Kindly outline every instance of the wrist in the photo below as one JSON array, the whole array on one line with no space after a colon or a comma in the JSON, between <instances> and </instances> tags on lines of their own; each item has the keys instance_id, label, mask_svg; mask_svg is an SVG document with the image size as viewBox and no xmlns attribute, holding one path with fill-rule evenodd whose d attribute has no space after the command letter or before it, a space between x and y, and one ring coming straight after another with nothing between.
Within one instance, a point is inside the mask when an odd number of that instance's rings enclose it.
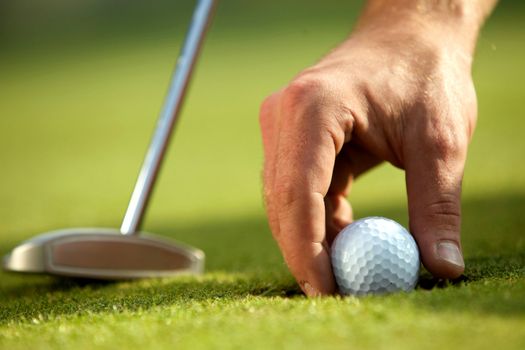
<instances>
[{"instance_id":1,"label":"wrist","mask_svg":"<svg viewBox=\"0 0 525 350\"><path fill-rule=\"evenodd\" d=\"M382 35L390 33L417 36L425 40L430 44L434 43L439 44L454 45L467 55L472 56L479 31L483 23L497 1L495 0L373 0L368 0L364 10L357 24L356 33L363 32L378 32Z\"/></svg>"}]
</instances>

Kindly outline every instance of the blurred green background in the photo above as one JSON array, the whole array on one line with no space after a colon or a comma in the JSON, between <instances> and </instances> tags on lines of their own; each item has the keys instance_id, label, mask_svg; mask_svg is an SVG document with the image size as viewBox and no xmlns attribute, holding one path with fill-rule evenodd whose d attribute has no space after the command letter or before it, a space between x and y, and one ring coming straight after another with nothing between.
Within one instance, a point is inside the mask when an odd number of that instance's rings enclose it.
<instances>
[{"instance_id":1,"label":"blurred green background","mask_svg":"<svg viewBox=\"0 0 525 350\"><path fill-rule=\"evenodd\" d=\"M2 57L1 73L6 91L2 96L2 154L6 187L2 186L5 231L33 231L48 227L98 224L116 226L120 220L153 128L192 9L192 2L136 2L132 4L91 1L73 5L60 1L50 8L48 4L31 7L18 4L1 12L17 16L4 24L10 26L4 41L8 51ZM206 219L249 214L261 215L259 171L262 159L257 120L258 108L264 96L284 83L297 71L313 61L346 36L359 6L346 6L347 20L334 5L304 4L300 2L257 4L224 1L220 6L192 84L192 88L147 220L147 227L166 220L176 223L185 218ZM18 221L22 212L31 214L21 227ZM321 19L307 23L319 15Z\"/></svg>"},{"instance_id":2,"label":"blurred green background","mask_svg":"<svg viewBox=\"0 0 525 350\"><path fill-rule=\"evenodd\" d=\"M1 30L0 159L2 171L0 186L2 241L11 240L53 227L95 225L118 226L156 120L193 5L191 1L111 1L54 1L43 3L34 1L0 2ZM146 229L164 222L176 224L181 221L235 218L248 215L262 216L260 176L262 157L257 120L258 109L263 97L284 84L303 68L314 62L347 35L359 11L360 2L273 1L257 3L229 0L221 3L202 56L146 222ZM522 128L524 121L519 106L524 94L523 67L525 31L520 28L524 15L518 3L502 2L480 37L474 71L480 106L478 129L471 149L465 180L465 199L522 194L525 187ZM358 215L361 207L391 204L397 207L403 205L405 192L402 173L385 166L362 179L352 195Z\"/></svg>"},{"instance_id":3,"label":"blurred green background","mask_svg":"<svg viewBox=\"0 0 525 350\"><path fill-rule=\"evenodd\" d=\"M522 104L525 99L525 4L503 0L481 34L473 71L479 99L479 122L469 155L464 183L463 234L467 271L474 281L466 286L427 291L422 288L406 300L399 296L362 302L327 298L314 313L315 305L297 295L289 301L275 298L298 293L266 226L261 196L262 151L258 128L258 108L263 99L348 36L361 6L361 1L263 1L224 0L220 3L193 80L186 103L145 222L145 228L202 247L207 253L208 272L202 281L189 279L180 284L162 281L104 287L94 290L80 286L68 287L47 278L0 275L0 340L4 336L6 347L75 345L90 348L91 335L106 329L99 346L148 344L163 347L175 339L181 344L197 334L203 346L220 342L232 326L239 330L233 346L250 338L257 349L262 341L294 347L321 344L341 345L353 340L364 348L386 347L390 342L372 338L373 328L398 337L393 347L406 348L423 338L426 330L436 329L447 335L436 347L453 342L486 348L507 338L509 347L523 348L525 341L515 330L524 325L525 197L525 120ZM86 0L12 1L0 0L0 253L5 253L21 240L50 229L80 226L119 226L159 111L193 7L191 1L116 1ZM351 194L356 216L385 215L407 224L404 173L384 164L358 181ZM188 307L193 318L180 320L188 337L164 324L163 312L181 313ZM225 296L217 307L229 310L222 320L210 305L194 310L202 301ZM54 328L73 321L86 334L54 333ZM466 335L491 333L498 342L467 341ZM339 321L355 325L361 332L334 333ZM137 322L156 338L127 329ZM310 323L323 316L331 319L314 329ZM486 323L476 331L471 328L482 314ZM163 306L138 317L137 312L153 305ZM393 315L404 315L386 327L382 322ZM137 300L122 306L122 293ZM416 327L410 337L397 328ZM450 324L451 311L459 308L455 324ZM253 319L249 308L266 310ZM153 294L164 296L163 302L150 301ZM181 292L191 299L179 306ZM203 323L214 326L215 332L197 326ZM232 296L241 300L242 307L230 301ZM287 332L300 334L302 338L284 336ZM247 319L257 320L250 326L243 323ZM302 315L293 328L289 322ZM151 325L139 323L146 317ZM470 300L469 306L456 300Z\"/></svg>"}]
</instances>

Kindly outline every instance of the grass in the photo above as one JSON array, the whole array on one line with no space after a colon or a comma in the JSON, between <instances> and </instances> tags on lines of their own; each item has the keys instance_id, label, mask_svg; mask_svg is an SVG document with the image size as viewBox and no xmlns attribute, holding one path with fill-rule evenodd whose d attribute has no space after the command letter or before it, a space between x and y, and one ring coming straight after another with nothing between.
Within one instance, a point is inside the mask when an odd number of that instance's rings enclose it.
<instances>
[{"instance_id":1,"label":"grass","mask_svg":"<svg viewBox=\"0 0 525 350\"><path fill-rule=\"evenodd\" d=\"M332 21L313 4L303 6L301 16L274 12L274 8L256 8L249 14L261 28L250 27L248 21L226 13L231 4L221 9L209 38L145 224L145 229L195 245L207 252L207 271L203 276L116 283L90 283L39 276L22 276L0 273L0 349L102 348L276 348L441 349L450 347L480 349L525 349L525 218L525 174L522 106L525 76L523 66L525 32L519 28L520 14L500 9L481 35L474 71L480 106L478 128L471 148L465 176L463 238L467 268L464 281L453 283L435 282L424 271L416 292L378 297L305 299L291 278L269 233L260 199L260 171L262 156L256 116L261 99L342 39L349 27L341 14L350 9L334 3L337 18ZM154 33L136 40L128 38L97 40L61 47L59 41L43 46L10 48L0 62L2 85L0 104L0 253L6 253L18 242L45 230L79 226L118 226L158 112L182 33L177 32L174 37ZM351 196L357 216L382 215L407 223L403 173L383 165L358 181Z\"/></svg>"}]
</instances>

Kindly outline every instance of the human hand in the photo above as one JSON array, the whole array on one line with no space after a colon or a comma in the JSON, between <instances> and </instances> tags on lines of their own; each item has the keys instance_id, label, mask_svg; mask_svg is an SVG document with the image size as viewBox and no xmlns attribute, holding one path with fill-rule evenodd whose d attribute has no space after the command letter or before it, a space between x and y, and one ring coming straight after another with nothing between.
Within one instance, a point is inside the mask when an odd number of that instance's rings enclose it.
<instances>
[{"instance_id":1,"label":"human hand","mask_svg":"<svg viewBox=\"0 0 525 350\"><path fill-rule=\"evenodd\" d=\"M270 227L288 266L305 293L310 296L335 293L336 289L330 261L330 246L338 232L352 221L352 209L346 198L353 180L384 160L405 171L411 231L419 246L423 265L438 278L454 278L460 276L464 269L460 238L461 207L460 203L461 185L468 144L476 123L477 103L470 72L475 39L481 20L465 18L461 12L457 22L450 15L439 17L439 11L396 8L385 10L371 1L352 36L315 65L303 71L287 86L267 98L261 107L260 120L265 157L264 170L264 194Z\"/></svg>"}]
</instances>

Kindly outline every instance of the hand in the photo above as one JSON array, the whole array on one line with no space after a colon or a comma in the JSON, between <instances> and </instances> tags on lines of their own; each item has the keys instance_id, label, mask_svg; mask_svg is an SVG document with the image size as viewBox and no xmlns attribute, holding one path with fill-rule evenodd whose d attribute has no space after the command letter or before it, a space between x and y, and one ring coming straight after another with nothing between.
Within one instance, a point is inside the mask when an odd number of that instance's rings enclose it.
<instances>
[{"instance_id":1,"label":"hand","mask_svg":"<svg viewBox=\"0 0 525 350\"><path fill-rule=\"evenodd\" d=\"M476 124L477 104L471 74L471 64L475 35L463 29L469 23L461 22L462 28L451 25L452 19L426 21L409 11L386 13L370 5L355 31L349 39L315 65L303 71L287 86L267 98L261 107L260 118L265 157L264 170L264 193L270 227L288 266L305 293L310 296L335 293L336 289L330 261L330 246L338 232L352 221L352 210L347 198L352 182L367 170L384 161L405 170L411 231L419 246L423 264L435 277L452 278L460 276L464 269L460 238L461 207L460 203L461 185L468 144Z\"/></svg>"}]
</instances>

